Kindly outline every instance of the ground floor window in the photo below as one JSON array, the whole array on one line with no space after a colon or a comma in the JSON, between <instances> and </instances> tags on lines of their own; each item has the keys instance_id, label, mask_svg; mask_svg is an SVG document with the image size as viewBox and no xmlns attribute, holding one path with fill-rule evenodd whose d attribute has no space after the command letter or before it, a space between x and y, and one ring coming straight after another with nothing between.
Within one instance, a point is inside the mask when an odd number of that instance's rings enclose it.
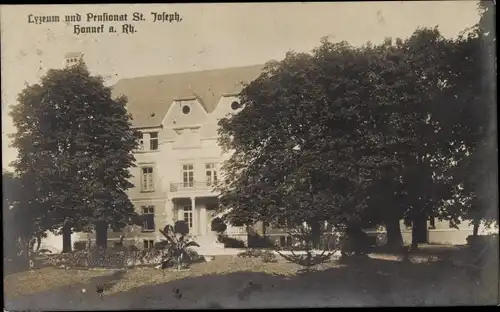
<instances>
[{"instance_id":1,"label":"ground floor window","mask_svg":"<svg viewBox=\"0 0 500 312\"><path fill-rule=\"evenodd\" d=\"M183 219L188 225L190 229L193 227L193 213L191 205L187 205L183 206Z\"/></svg>"},{"instance_id":2,"label":"ground floor window","mask_svg":"<svg viewBox=\"0 0 500 312\"><path fill-rule=\"evenodd\" d=\"M429 229L434 229L436 228L435 223L435 218L433 217L431 217L429 221Z\"/></svg>"},{"instance_id":3,"label":"ground floor window","mask_svg":"<svg viewBox=\"0 0 500 312\"><path fill-rule=\"evenodd\" d=\"M288 248L292 247L292 237L290 236L280 236L280 247L284 248Z\"/></svg>"},{"instance_id":4,"label":"ground floor window","mask_svg":"<svg viewBox=\"0 0 500 312\"><path fill-rule=\"evenodd\" d=\"M154 246L154 240L143 240L144 248L145 249L152 249Z\"/></svg>"}]
</instances>

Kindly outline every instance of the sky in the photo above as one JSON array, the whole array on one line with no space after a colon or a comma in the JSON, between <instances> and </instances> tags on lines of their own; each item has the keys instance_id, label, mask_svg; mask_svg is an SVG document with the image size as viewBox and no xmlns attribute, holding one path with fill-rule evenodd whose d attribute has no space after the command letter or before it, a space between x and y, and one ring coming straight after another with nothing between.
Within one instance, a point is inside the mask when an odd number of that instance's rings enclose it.
<instances>
[{"instance_id":1,"label":"sky","mask_svg":"<svg viewBox=\"0 0 500 312\"><path fill-rule=\"evenodd\" d=\"M17 94L28 84L37 83L40 77L50 68L61 68L66 52L82 52L86 63L92 74L104 76L110 86L123 78L259 64L272 60L284 59L286 51L307 52L318 46L322 37L328 36L331 42L347 41L354 45L360 45L370 41L377 44L387 37L404 38L410 36L417 27L437 27L445 37L456 37L460 31L478 22L477 1L393 1L387 2L274 3L140 4L48 5L1 5L0 12L2 91L2 168L10 169L8 164L16 158L16 151L9 146L10 141L6 134L15 132L11 119L8 115L10 105L16 104ZM128 14L129 22L86 22L87 14ZM110 25L118 28L116 33L74 34L74 24L85 26L98 26L105 23L105 31ZM176 13L183 19L178 22L153 22L153 13ZM29 23L36 16L60 16L61 23ZM82 22L65 23L63 16L77 13L82 15ZM127 34L121 32L122 24L132 24L137 32ZM130 21L134 12L142 13L145 20L137 22Z\"/></svg>"}]
</instances>

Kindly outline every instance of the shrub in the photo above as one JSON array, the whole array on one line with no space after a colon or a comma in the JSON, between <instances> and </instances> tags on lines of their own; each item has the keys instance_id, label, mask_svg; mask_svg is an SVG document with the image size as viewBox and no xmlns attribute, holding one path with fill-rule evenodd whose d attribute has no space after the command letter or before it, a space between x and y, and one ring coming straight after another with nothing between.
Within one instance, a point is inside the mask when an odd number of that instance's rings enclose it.
<instances>
[{"instance_id":1,"label":"shrub","mask_svg":"<svg viewBox=\"0 0 500 312\"><path fill-rule=\"evenodd\" d=\"M227 227L227 226L221 218L214 218L212 221L211 226L211 230L218 233L222 233L226 231Z\"/></svg>"},{"instance_id":2,"label":"shrub","mask_svg":"<svg viewBox=\"0 0 500 312\"><path fill-rule=\"evenodd\" d=\"M58 266L62 265L70 267L74 267L95 268L99 267L104 268L123 268L128 266L147 265L154 265L161 256L161 252L153 250L149 251L132 251L126 247L105 249L101 247L94 247L89 250L81 251L75 251L71 253L52 255L48 257L48 262L53 265Z\"/></svg>"},{"instance_id":3,"label":"shrub","mask_svg":"<svg viewBox=\"0 0 500 312\"><path fill-rule=\"evenodd\" d=\"M137 252L141 250L135 245L127 245L129 246L125 246L125 249L130 252Z\"/></svg>"},{"instance_id":4,"label":"shrub","mask_svg":"<svg viewBox=\"0 0 500 312\"><path fill-rule=\"evenodd\" d=\"M169 267L174 262L178 270L187 266L190 262L190 257L193 253L190 247L199 247L199 245L188 237L189 228L187 226L187 233L186 230L187 223L183 221L177 221L174 226L168 225L162 230L159 232L167 239L161 244L157 244L157 246L162 247L163 256L161 262L163 268Z\"/></svg>"},{"instance_id":5,"label":"shrub","mask_svg":"<svg viewBox=\"0 0 500 312\"><path fill-rule=\"evenodd\" d=\"M266 263L276 263L278 260L276 256L273 252L269 251L263 251L261 255L261 259Z\"/></svg>"},{"instance_id":6,"label":"shrub","mask_svg":"<svg viewBox=\"0 0 500 312\"><path fill-rule=\"evenodd\" d=\"M273 263L278 261L276 255L272 252L268 250L250 249L244 251L237 254L238 257L249 258L261 258L264 262L269 263Z\"/></svg>"},{"instance_id":7,"label":"shrub","mask_svg":"<svg viewBox=\"0 0 500 312\"><path fill-rule=\"evenodd\" d=\"M263 254L264 253L260 250L258 249L248 249L244 251L237 254L238 257L249 258L257 258L262 256Z\"/></svg>"},{"instance_id":8,"label":"shrub","mask_svg":"<svg viewBox=\"0 0 500 312\"><path fill-rule=\"evenodd\" d=\"M248 246L252 248L271 248L275 247L276 244L268 237L256 234L254 235L249 235L248 240Z\"/></svg>"},{"instance_id":9,"label":"shrub","mask_svg":"<svg viewBox=\"0 0 500 312\"><path fill-rule=\"evenodd\" d=\"M313 237L315 236L315 232L312 227L306 224L300 224L290 230L288 234L293 238L291 239L303 243L305 254L296 254L293 249L290 250L292 254L288 255L280 252L279 249L276 249L277 253L286 260L293 263L300 265L304 268L305 272L309 272L313 266L325 263L330 261L331 257L335 251L323 249L323 251L320 255L313 252ZM324 230L320 228L319 233L317 233L321 238L321 232Z\"/></svg>"},{"instance_id":10,"label":"shrub","mask_svg":"<svg viewBox=\"0 0 500 312\"><path fill-rule=\"evenodd\" d=\"M86 249L87 247L87 242L85 241L75 241L73 245L73 250L78 251L82 251Z\"/></svg>"},{"instance_id":11,"label":"shrub","mask_svg":"<svg viewBox=\"0 0 500 312\"><path fill-rule=\"evenodd\" d=\"M224 235L220 235L219 238L219 242L220 242L225 245L223 246L226 248L245 248L245 243L241 240L229 237Z\"/></svg>"},{"instance_id":12,"label":"shrub","mask_svg":"<svg viewBox=\"0 0 500 312\"><path fill-rule=\"evenodd\" d=\"M204 262L205 260L204 256L200 255L195 251L191 249L188 249L187 253L188 255L187 260L188 258L189 263L197 263Z\"/></svg>"},{"instance_id":13,"label":"shrub","mask_svg":"<svg viewBox=\"0 0 500 312\"><path fill-rule=\"evenodd\" d=\"M368 252L368 248L370 244L369 236L363 231L359 229L348 229L345 234L341 239L340 243L341 251L343 256L355 256L353 255L359 256L364 255Z\"/></svg>"},{"instance_id":14,"label":"shrub","mask_svg":"<svg viewBox=\"0 0 500 312\"><path fill-rule=\"evenodd\" d=\"M178 221L174 223L173 231L171 232L179 234L184 236L189 234L189 228L188 224L184 221Z\"/></svg>"}]
</instances>

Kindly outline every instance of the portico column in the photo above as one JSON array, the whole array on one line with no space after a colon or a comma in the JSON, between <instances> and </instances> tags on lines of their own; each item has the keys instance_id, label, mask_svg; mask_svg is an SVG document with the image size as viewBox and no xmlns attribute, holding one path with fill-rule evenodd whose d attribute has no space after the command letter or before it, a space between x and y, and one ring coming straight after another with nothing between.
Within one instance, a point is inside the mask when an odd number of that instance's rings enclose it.
<instances>
[{"instance_id":1,"label":"portico column","mask_svg":"<svg viewBox=\"0 0 500 312\"><path fill-rule=\"evenodd\" d=\"M193 235L198 235L199 231L198 230L198 219L196 211L196 206L195 197L191 197L191 206L193 222L193 228L192 226L193 231Z\"/></svg>"},{"instance_id":2,"label":"portico column","mask_svg":"<svg viewBox=\"0 0 500 312\"><path fill-rule=\"evenodd\" d=\"M184 219L183 213L183 209L181 209L180 205L179 207L178 205L177 208L173 202L173 208L174 210L177 209L176 214L177 212L177 220L175 221L183 221Z\"/></svg>"},{"instance_id":3,"label":"portico column","mask_svg":"<svg viewBox=\"0 0 500 312\"><path fill-rule=\"evenodd\" d=\"M207 225L208 227L207 220L207 213L206 208L207 207L203 206L200 211L200 230L201 230L200 234L204 236L208 235L207 234Z\"/></svg>"},{"instance_id":4,"label":"portico column","mask_svg":"<svg viewBox=\"0 0 500 312\"><path fill-rule=\"evenodd\" d=\"M165 211L165 222L167 225L170 224L174 225L174 204L172 199L168 199L166 200Z\"/></svg>"}]
</instances>

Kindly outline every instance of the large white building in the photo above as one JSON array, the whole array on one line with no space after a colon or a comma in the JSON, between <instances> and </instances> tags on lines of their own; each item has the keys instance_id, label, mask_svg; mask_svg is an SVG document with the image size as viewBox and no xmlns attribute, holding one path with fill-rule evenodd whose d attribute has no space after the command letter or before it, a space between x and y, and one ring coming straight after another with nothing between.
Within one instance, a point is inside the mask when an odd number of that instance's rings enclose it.
<instances>
[{"instance_id":1,"label":"large white building","mask_svg":"<svg viewBox=\"0 0 500 312\"><path fill-rule=\"evenodd\" d=\"M217 141L218 120L240 109L239 94L245 84L260 76L264 65L251 66L141 77L120 80L112 88L114 97L124 96L128 98L127 110L133 117L132 126L141 132L140 149L135 151L136 167L131 168L133 188L129 190L129 196L139 214L147 215L143 227L126 228L121 232L108 232L109 243L117 242L126 231L125 244L134 244L140 248L149 248L162 238L159 229L178 220L187 220L192 237L201 245L212 245L217 235L210 230L217 194L213 192L213 184L220 176L220 165L230 156L223 153ZM430 243L464 244L467 236L472 234L472 228L466 224L462 224L459 230L450 228L446 222L428 222L427 237L426 241ZM248 229L229 225L226 234L246 242ZM80 53L71 53L66 56L65 65L71 65L76 63L84 56ZM408 244L411 240L411 231L401 223L403 238ZM384 241L384 231L371 231L380 241ZM73 240L87 240L87 235L79 235Z\"/></svg>"},{"instance_id":2,"label":"large white building","mask_svg":"<svg viewBox=\"0 0 500 312\"><path fill-rule=\"evenodd\" d=\"M214 184L220 176L221 163L229 157L224 155L217 141L217 124L220 119L239 110L240 106L238 95L244 84L258 77L263 69L262 65L163 75L120 80L113 88L113 96L125 96L129 99L127 108L133 119L133 126L141 132L140 149L135 152L137 167L131 169L134 187L129 192L130 197L138 212L152 216L141 231L139 243L146 248L159 238L158 230L168 224L172 224L177 220L185 220L189 225L191 234L199 244L215 242L215 234L210 230L217 196L213 191ZM228 226L227 235L240 236L241 240L246 240L246 228ZM110 235L110 239L116 239L116 236Z\"/></svg>"}]
</instances>

